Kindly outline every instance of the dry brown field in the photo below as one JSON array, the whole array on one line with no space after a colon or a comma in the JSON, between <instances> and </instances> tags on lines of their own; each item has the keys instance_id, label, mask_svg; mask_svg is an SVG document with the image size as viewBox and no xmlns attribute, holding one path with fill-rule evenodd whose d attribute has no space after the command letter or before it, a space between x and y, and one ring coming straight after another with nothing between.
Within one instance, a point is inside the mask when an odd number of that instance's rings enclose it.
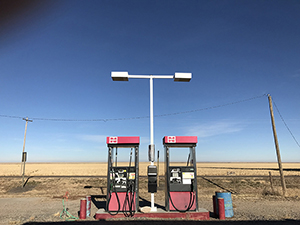
<instances>
[{"instance_id":1,"label":"dry brown field","mask_svg":"<svg viewBox=\"0 0 300 225\"><path fill-rule=\"evenodd\" d=\"M106 176L107 172L107 163L26 163L25 170L25 175L28 176ZM279 175L278 163L211 163L201 162L197 164L197 172L198 176L225 176L229 175L244 176L268 176L270 171L274 176ZM0 163L0 176L21 176L21 163ZM284 175L289 176L291 175L296 176L300 176L300 163L283 163ZM148 162L140 162L139 164L140 176L146 176L147 170ZM160 163L159 168L159 173L161 177L164 173L164 163ZM123 166L128 165L128 163L119 162L117 166ZM170 165L185 165L185 163L173 163Z\"/></svg>"},{"instance_id":2,"label":"dry brown field","mask_svg":"<svg viewBox=\"0 0 300 225\"><path fill-rule=\"evenodd\" d=\"M201 162L197 164L197 170L199 190L199 195L206 197L211 196L216 191L221 189L230 191L240 197L251 196L259 196L272 194L279 195L282 191L277 163L207 163ZM83 189L78 189L78 186L87 186L102 187L101 192L106 193L106 187L107 163L26 163L25 171L25 179L29 179L27 184L28 188L32 185L33 189L27 194L38 195L43 195L45 189L49 196L62 196L63 193L55 189L66 190L71 190L77 196L90 191ZM0 175L5 185L0 188L0 195L7 196L14 196L15 188L20 186L21 163L0 163ZM288 190L288 196L292 197L296 197L300 196L300 163L283 163L284 173ZM139 162L140 176L146 176L149 162ZM164 163L160 163L159 168L161 190L163 190L164 182ZM140 192L147 192L147 178L140 179ZM273 190L277 193L271 193L271 189L269 175L270 171L274 179L274 186ZM54 178L56 176L71 176L68 179ZM117 166L127 166L128 163L119 162ZM184 166L186 163L172 163L171 166L180 165ZM9 180L4 176L14 176L15 178ZM91 178L78 178L78 176L91 176ZM105 178L98 179L92 177L103 176ZM95 195L99 190L93 189ZM38 178L38 176L45 176L45 178ZM209 177L211 176L220 176L218 177ZM54 184L55 188L52 188Z\"/></svg>"}]
</instances>

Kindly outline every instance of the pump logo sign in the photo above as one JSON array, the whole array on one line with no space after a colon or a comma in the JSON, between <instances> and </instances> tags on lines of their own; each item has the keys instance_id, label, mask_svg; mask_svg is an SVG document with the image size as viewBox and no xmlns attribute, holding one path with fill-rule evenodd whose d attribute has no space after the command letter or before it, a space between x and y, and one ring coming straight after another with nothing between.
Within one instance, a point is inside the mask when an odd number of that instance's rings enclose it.
<instances>
[{"instance_id":1,"label":"pump logo sign","mask_svg":"<svg viewBox=\"0 0 300 225\"><path fill-rule=\"evenodd\" d=\"M109 139L108 143L113 144L114 143L118 143L118 137L109 137Z\"/></svg>"},{"instance_id":2,"label":"pump logo sign","mask_svg":"<svg viewBox=\"0 0 300 225\"><path fill-rule=\"evenodd\" d=\"M176 136L167 136L167 143L176 143Z\"/></svg>"}]
</instances>

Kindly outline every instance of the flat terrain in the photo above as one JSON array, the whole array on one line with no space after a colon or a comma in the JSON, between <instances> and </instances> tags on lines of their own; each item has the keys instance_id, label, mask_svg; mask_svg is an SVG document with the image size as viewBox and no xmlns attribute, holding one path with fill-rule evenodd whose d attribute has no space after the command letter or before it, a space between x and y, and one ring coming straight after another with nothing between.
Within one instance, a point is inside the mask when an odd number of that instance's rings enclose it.
<instances>
[{"instance_id":1,"label":"flat terrain","mask_svg":"<svg viewBox=\"0 0 300 225\"><path fill-rule=\"evenodd\" d=\"M63 208L62 203L63 196L68 192L69 196L67 206L72 214L76 216L79 209L80 199L88 195L92 195L94 200L92 207L92 215L94 215L98 208L105 207L106 179L97 176L107 176L107 163L26 163L26 186L22 188L22 180L20 176L21 164L17 163L12 164L2 163L0 167L0 211L1 219L0 224L38 224L34 222L60 222L64 221L59 215ZM281 196L282 190L276 163L197 163L199 206L213 212L211 199L216 191L223 190L232 192L235 217L226 221L242 221L246 220L265 221L289 221L300 223L300 163L284 163L284 174L286 178L287 193L285 198ZM164 164L160 163L160 179L158 191L155 196L155 201L159 206L164 206ZM140 178L139 189L139 194L143 202L150 205L150 195L147 191L147 178ZM139 163L140 175L145 176L148 163ZM269 171L273 177L273 190L270 184ZM46 176L72 176L70 177L48 177ZM97 177L75 177L77 176L95 176ZM128 164L118 163L119 166ZM90 222L95 219L89 218Z\"/></svg>"},{"instance_id":2,"label":"flat terrain","mask_svg":"<svg viewBox=\"0 0 300 225\"><path fill-rule=\"evenodd\" d=\"M55 175L84 176L88 175L93 176L107 176L107 163L26 163L25 171L27 176L50 176ZM206 176L219 175L224 176L229 174L240 175L263 175L268 176L270 171L274 175L279 175L277 163L197 163L197 170L198 176ZM21 163L0 163L0 176L19 176L21 173ZM283 167L285 171L284 175L300 175L300 163L283 163ZM147 168L148 162L139 162L140 176L145 176L147 172ZM160 175L164 175L164 163L160 163L159 168ZM119 162L118 166L127 165L129 163ZM185 165L185 163L172 163L172 165Z\"/></svg>"}]
</instances>

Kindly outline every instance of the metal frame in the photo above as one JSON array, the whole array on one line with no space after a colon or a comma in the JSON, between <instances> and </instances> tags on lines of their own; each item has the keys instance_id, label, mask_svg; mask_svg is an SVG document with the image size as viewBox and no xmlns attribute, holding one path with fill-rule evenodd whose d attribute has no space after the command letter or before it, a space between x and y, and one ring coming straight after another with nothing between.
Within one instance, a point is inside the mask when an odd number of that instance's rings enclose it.
<instances>
[{"instance_id":1,"label":"metal frame","mask_svg":"<svg viewBox=\"0 0 300 225\"><path fill-rule=\"evenodd\" d=\"M108 148L108 160L107 179L107 195L106 199L110 198L109 197L109 191L111 183L110 176L111 167L113 166L113 157L114 149L123 148L134 148L134 157L135 177L135 188L134 186L135 194L135 212L138 212L139 206L139 193L138 189L139 185L139 144L129 144L131 143L126 144L110 143L111 144L107 144ZM107 209L107 204L106 207Z\"/></svg>"},{"instance_id":2,"label":"metal frame","mask_svg":"<svg viewBox=\"0 0 300 225\"><path fill-rule=\"evenodd\" d=\"M193 186L194 184L195 189L196 199L195 198L196 204L196 212L200 211L199 210L198 203L198 197L197 178L197 172L196 159L196 155L195 151L196 143L164 143L165 155L165 202L165 207L166 211L170 211L169 202L169 196L168 192L170 191L169 189L169 185L167 185L167 181L168 183L170 179L169 166L170 168L170 159L169 161L170 155L170 149L173 148L189 148L190 150L191 156L193 160L192 165L194 168L194 172L195 176Z\"/></svg>"}]
</instances>

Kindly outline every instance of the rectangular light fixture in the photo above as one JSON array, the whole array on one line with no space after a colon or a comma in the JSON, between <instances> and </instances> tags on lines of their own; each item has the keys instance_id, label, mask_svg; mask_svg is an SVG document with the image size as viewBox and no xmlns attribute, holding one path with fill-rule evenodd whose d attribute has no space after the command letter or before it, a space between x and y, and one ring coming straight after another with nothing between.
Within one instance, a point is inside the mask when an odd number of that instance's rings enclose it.
<instances>
[{"instance_id":1,"label":"rectangular light fixture","mask_svg":"<svg viewBox=\"0 0 300 225\"><path fill-rule=\"evenodd\" d=\"M128 81L128 72L111 72L111 77L113 81Z\"/></svg>"},{"instance_id":2,"label":"rectangular light fixture","mask_svg":"<svg viewBox=\"0 0 300 225\"><path fill-rule=\"evenodd\" d=\"M174 77L174 81L188 82L190 81L192 77L192 73L175 73Z\"/></svg>"}]
</instances>

